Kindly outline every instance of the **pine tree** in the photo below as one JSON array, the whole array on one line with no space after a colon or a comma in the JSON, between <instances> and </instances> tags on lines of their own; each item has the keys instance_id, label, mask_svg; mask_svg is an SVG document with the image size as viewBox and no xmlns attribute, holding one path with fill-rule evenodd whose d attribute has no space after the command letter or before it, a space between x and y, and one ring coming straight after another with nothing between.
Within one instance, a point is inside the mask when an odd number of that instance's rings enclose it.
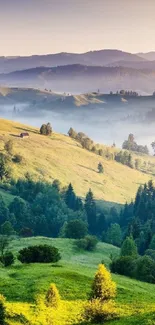
<instances>
[{"instance_id":1,"label":"pine tree","mask_svg":"<svg viewBox=\"0 0 155 325\"><path fill-rule=\"evenodd\" d=\"M49 307L58 308L60 301L60 296L55 284L51 284L50 287L47 292L45 299L46 305Z\"/></svg>"},{"instance_id":2,"label":"pine tree","mask_svg":"<svg viewBox=\"0 0 155 325\"><path fill-rule=\"evenodd\" d=\"M85 208L87 215L87 217L88 225L90 233L94 234L96 231L97 214L96 213L96 205L93 194L91 190L90 188L86 196L85 203Z\"/></svg>"},{"instance_id":3,"label":"pine tree","mask_svg":"<svg viewBox=\"0 0 155 325\"><path fill-rule=\"evenodd\" d=\"M109 300L115 297L116 295L116 284L112 281L110 272L109 272L103 264L100 264L98 268L98 270L95 276L92 286L91 299L99 299L104 302L104 301Z\"/></svg>"},{"instance_id":4,"label":"pine tree","mask_svg":"<svg viewBox=\"0 0 155 325\"><path fill-rule=\"evenodd\" d=\"M73 187L71 183L70 183L67 190L65 194L65 201L67 205L70 209L75 210L76 200L76 195L75 195Z\"/></svg>"}]
</instances>

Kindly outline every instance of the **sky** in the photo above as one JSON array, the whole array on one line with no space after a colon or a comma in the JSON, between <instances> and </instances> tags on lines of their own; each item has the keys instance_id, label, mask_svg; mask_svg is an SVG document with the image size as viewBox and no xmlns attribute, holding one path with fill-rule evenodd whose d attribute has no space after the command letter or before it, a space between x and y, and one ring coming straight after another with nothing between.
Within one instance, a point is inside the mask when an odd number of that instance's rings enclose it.
<instances>
[{"instance_id":1,"label":"sky","mask_svg":"<svg viewBox=\"0 0 155 325\"><path fill-rule=\"evenodd\" d=\"M64 52L71 52L82 53L90 50L109 49L118 49L133 53L140 52L147 52L155 50L155 0L0 0L0 56L7 56L41 54Z\"/></svg>"}]
</instances>

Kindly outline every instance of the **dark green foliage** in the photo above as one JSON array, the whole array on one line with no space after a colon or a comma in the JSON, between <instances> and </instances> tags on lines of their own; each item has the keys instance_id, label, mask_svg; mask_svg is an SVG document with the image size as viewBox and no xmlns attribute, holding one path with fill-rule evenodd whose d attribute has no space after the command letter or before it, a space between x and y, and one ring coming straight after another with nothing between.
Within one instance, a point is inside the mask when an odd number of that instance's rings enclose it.
<instances>
[{"instance_id":1,"label":"dark green foliage","mask_svg":"<svg viewBox=\"0 0 155 325\"><path fill-rule=\"evenodd\" d=\"M86 236L83 238L76 241L76 245L79 249L83 249L89 251L93 251L96 247L98 241L96 236L86 235L88 236Z\"/></svg>"},{"instance_id":2,"label":"dark green foliage","mask_svg":"<svg viewBox=\"0 0 155 325\"><path fill-rule=\"evenodd\" d=\"M6 267L11 266L14 262L14 256L12 252L8 251L2 256L4 257L0 257L0 260L2 264Z\"/></svg>"},{"instance_id":3,"label":"dark green foliage","mask_svg":"<svg viewBox=\"0 0 155 325\"><path fill-rule=\"evenodd\" d=\"M134 163L132 155L127 151L121 151L115 154L115 160L118 162L124 164L122 165L126 165L131 168L134 168Z\"/></svg>"},{"instance_id":4,"label":"dark green foliage","mask_svg":"<svg viewBox=\"0 0 155 325\"><path fill-rule=\"evenodd\" d=\"M14 234L14 230L12 224L8 221L5 222L5 223L1 225L1 232L3 235L10 236Z\"/></svg>"},{"instance_id":5,"label":"dark green foliage","mask_svg":"<svg viewBox=\"0 0 155 325\"><path fill-rule=\"evenodd\" d=\"M115 223L116 224L111 224L111 225L108 229L106 237L106 241L111 244L115 246L116 246L120 247L122 240L122 232L119 224Z\"/></svg>"},{"instance_id":6,"label":"dark green foliage","mask_svg":"<svg viewBox=\"0 0 155 325\"><path fill-rule=\"evenodd\" d=\"M53 263L58 262L61 258L61 257L57 248L51 246L45 245L40 245L36 246L30 246L19 251L18 260L22 263Z\"/></svg>"},{"instance_id":7,"label":"dark green foliage","mask_svg":"<svg viewBox=\"0 0 155 325\"><path fill-rule=\"evenodd\" d=\"M151 260L152 258L155 262L155 250L151 249L149 249L145 251L145 255L149 256L150 258L151 256Z\"/></svg>"},{"instance_id":8,"label":"dark green foliage","mask_svg":"<svg viewBox=\"0 0 155 325\"><path fill-rule=\"evenodd\" d=\"M121 275L129 276L130 277L134 277L136 270L135 271L136 265L135 259L131 256L124 256L113 260L111 264L111 272L120 274Z\"/></svg>"},{"instance_id":9,"label":"dark green foliage","mask_svg":"<svg viewBox=\"0 0 155 325\"><path fill-rule=\"evenodd\" d=\"M21 163L23 161L23 157L19 154L15 154L17 155L14 155L13 159L12 159L14 163Z\"/></svg>"},{"instance_id":10,"label":"dark green foliage","mask_svg":"<svg viewBox=\"0 0 155 325\"><path fill-rule=\"evenodd\" d=\"M85 203L85 209L87 214L87 218L89 231L91 234L95 234L96 232L97 217L96 206L96 205L93 194L91 190L92 189L90 189L86 196Z\"/></svg>"},{"instance_id":11,"label":"dark green foliage","mask_svg":"<svg viewBox=\"0 0 155 325\"><path fill-rule=\"evenodd\" d=\"M0 197L0 225L1 225L8 219L9 215L9 211L7 207L6 208L6 204L5 204L3 199L1 195Z\"/></svg>"},{"instance_id":12,"label":"dark green foliage","mask_svg":"<svg viewBox=\"0 0 155 325\"><path fill-rule=\"evenodd\" d=\"M8 236L2 235L0 235L0 256L2 259L4 255L8 246L9 246L9 240Z\"/></svg>"},{"instance_id":13,"label":"dark green foliage","mask_svg":"<svg viewBox=\"0 0 155 325\"><path fill-rule=\"evenodd\" d=\"M102 163L99 163L98 166L98 172L100 173L104 173L104 169Z\"/></svg>"},{"instance_id":14,"label":"dark green foliage","mask_svg":"<svg viewBox=\"0 0 155 325\"><path fill-rule=\"evenodd\" d=\"M74 220L72 220L67 223L65 229L65 236L66 238L70 238L79 239L84 237L87 233L88 232L87 225L84 221L76 219Z\"/></svg>"},{"instance_id":15,"label":"dark green foliage","mask_svg":"<svg viewBox=\"0 0 155 325\"><path fill-rule=\"evenodd\" d=\"M155 261L154 261L148 256L141 256L143 257L139 257L137 261L136 276L136 278L142 281L145 281L151 283L155 283Z\"/></svg>"},{"instance_id":16,"label":"dark green foliage","mask_svg":"<svg viewBox=\"0 0 155 325\"><path fill-rule=\"evenodd\" d=\"M10 171L8 167L7 161L7 157L2 153L0 153L0 178L1 182L4 178L8 179L10 176Z\"/></svg>"},{"instance_id":17,"label":"dark green foliage","mask_svg":"<svg viewBox=\"0 0 155 325\"><path fill-rule=\"evenodd\" d=\"M52 128L50 123L46 123L48 124L43 124L40 129L40 134L45 135L51 135L52 131Z\"/></svg>"},{"instance_id":18,"label":"dark green foliage","mask_svg":"<svg viewBox=\"0 0 155 325\"><path fill-rule=\"evenodd\" d=\"M126 256L137 257L137 247L132 237L127 237L124 241L121 248L121 255L122 257Z\"/></svg>"},{"instance_id":19,"label":"dark green foliage","mask_svg":"<svg viewBox=\"0 0 155 325\"><path fill-rule=\"evenodd\" d=\"M65 194L65 202L69 208L75 210L76 198L76 196L74 192L72 184L70 183L67 190Z\"/></svg>"}]
</instances>

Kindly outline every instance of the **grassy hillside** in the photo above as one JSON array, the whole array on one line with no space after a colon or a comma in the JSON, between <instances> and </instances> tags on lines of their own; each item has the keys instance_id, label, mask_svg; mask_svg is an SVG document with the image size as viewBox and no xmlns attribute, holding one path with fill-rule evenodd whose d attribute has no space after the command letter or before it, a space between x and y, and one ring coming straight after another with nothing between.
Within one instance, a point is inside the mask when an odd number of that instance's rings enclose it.
<instances>
[{"instance_id":1,"label":"grassy hillside","mask_svg":"<svg viewBox=\"0 0 155 325\"><path fill-rule=\"evenodd\" d=\"M0 119L0 150L4 150L4 143L8 140L12 138L14 150L14 154L22 154L23 160L21 164L11 162L12 176L15 178L23 177L28 171L33 179L37 179L46 180L51 182L55 179L59 179L64 187L71 181L75 189L77 195L84 197L90 187L94 193L96 199L100 201L104 200L110 202L124 203L134 197L139 185L147 182L150 178L154 179L154 176L131 169L114 161L108 161L101 157L82 148L80 144L67 136L61 134L53 133L51 137L46 137L39 134L37 129L9 121ZM105 170L104 174L99 174L97 171L98 162L101 161ZM20 139L19 134L23 131L28 131L30 135L30 138Z\"/></svg>"},{"instance_id":2,"label":"grassy hillside","mask_svg":"<svg viewBox=\"0 0 155 325\"><path fill-rule=\"evenodd\" d=\"M43 243L52 244L59 248L62 258L55 267L50 264L34 264L22 266L18 261L14 266L6 269L0 268L0 293L3 293L7 299L7 305L8 311L17 314L19 317L12 317L9 321L9 325L15 325L27 324L23 322L24 317L29 320L33 310L32 307L35 299L38 294L45 294L51 282L56 283L62 298L66 303L66 309L64 312L64 318L60 324L79 324L77 321L77 314L85 300L88 299L92 281L98 264L103 260L108 267L110 261L109 254L118 255L120 250L113 246L99 242L95 252L89 252L77 251L74 245L74 241L67 239L51 239L38 237L29 239L19 239L12 242L10 248L17 254L18 250L26 246ZM128 324L143 324L148 325L153 323L155 308L155 294L154 285L133 280L122 276L114 275L113 278L117 285L117 297L116 302L120 315L120 319L107 324L121 325Z\"/></svg>"}]
</instances>

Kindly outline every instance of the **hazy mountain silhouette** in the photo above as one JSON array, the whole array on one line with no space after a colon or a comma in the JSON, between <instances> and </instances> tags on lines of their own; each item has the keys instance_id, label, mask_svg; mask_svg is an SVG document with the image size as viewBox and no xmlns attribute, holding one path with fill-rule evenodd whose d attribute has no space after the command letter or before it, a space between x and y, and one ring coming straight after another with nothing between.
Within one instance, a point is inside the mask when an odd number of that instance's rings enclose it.
<instances>
[{"instance_id":1,"label":"hazy mountain silhouette","mask_svg":"<svg viewBox=\"0 0 155 325\"><path fill-rule=\"evenodd\" d=\"M63 65L79 64L84 65L95 65L100 66L98 65L104 66L111 63L123 60L124 61L144 61L145 59L135 54L130 54L132 53L125 52L118 50L111 50L105 49L107 50L92 51L85 53L80 54L72 53L61 53L45 55L35 55L27 57L0 57L0 73L7 73L12 72L16 70L22 70L31 68L35 68L39 66L43 66L48 67Z\"/></svg>"}]
</instances>

